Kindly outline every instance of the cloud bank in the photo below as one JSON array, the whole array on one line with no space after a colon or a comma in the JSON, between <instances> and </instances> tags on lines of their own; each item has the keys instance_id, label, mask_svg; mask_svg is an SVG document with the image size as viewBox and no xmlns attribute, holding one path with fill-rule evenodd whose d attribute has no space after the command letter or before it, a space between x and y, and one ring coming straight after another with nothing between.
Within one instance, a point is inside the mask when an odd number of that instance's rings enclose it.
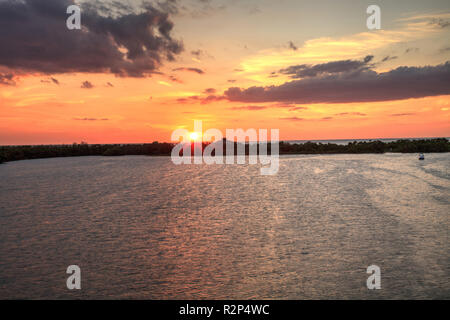
<instances>
[{"instance_id":1,"label":"cloud bank","mask_svg":"<svg viewBox=\"0 0 450 320\"><path fill-rule=\"evenodd\" d=\"M436 66L412 67L399 67L388 72L378 73L368 66L372 56L368 56L361 61L354 61L350 60L333 62L312 66L296 66L283 69L283 72L293 78L301 77L301 79L287 82L283 84L263 87L257 86L248 88L232 87L224 92L224 97L230 101L251 103L274 102L284 102L300 104L321 103L340 103L369 102L397 100L450 94L450 61Z\"/></svg>"},{"instance_id":2,"label":"cloud bank","mask_svg":"<svg viewBox=\"0 0 450 320\"><path fill-rule=\"evenodd\" d=\"M81 21L82 30L67 30L66 20L69 16L66 12L67 7L74 4L74 0L2 0L0 4L0 65L13 70L51 74L74 72L105 72L125 77L141 77L150 75L158 70L164 60L171 60L182 51L182 44L171 36L173 25L167 13L145 2L138 12L117 1L108 4L92 1L82 6ZM115 13L113 17L101 13L109 10Z\"/></svg>"}]
</instances>

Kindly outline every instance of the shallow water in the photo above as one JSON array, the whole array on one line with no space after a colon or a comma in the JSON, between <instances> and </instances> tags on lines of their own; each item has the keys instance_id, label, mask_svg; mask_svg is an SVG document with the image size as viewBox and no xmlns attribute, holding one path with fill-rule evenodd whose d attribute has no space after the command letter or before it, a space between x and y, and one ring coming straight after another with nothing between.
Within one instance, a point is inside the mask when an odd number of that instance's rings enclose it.
<instances>
[{"instance_id":1,"label":"shallow water","mask_svg":"<svg viewBox=\"0 0 450 320\"><path fill-rule=\"evenodd\" d=\"M335 299L450 298L449 237L450 154L426 154L426 161L418 161L416 154L281 156L278 175L261 177L258 165L173 165L168 157L78 157L19 161L0 165L0 298L129 298L152 299ZM73 264L81 266L82 290L69 291L66 287L66 267ZM381 268L381 290L368 290L366 268L373 263Z\"/></svg>"}]
</instances>

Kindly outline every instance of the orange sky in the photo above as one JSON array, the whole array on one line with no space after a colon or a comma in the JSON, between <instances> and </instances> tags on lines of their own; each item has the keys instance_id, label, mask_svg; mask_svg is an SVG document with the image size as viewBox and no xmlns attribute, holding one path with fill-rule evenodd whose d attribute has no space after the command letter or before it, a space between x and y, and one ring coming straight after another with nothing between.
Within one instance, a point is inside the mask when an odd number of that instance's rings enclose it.
<instances>
[{"instance_id":1,"label":"orange sky","mask_svg":"<svg viewBox=\"0 0 450 320\"><path fill-rule=\"evenodd\" d=\"M429 23L430 19L450 19L450 11L436 10L427 15L415 12L404 13L384 21L382 30L368 31L363 24L353 29L345 25L345 21L332 21L321 29L309 33L303 28L288 31L284 35L282 27L264 18L270 17L270 5L260 5L246 26L242 16L230 21L233 11L214 9L207 15L195 18L185 14L174 15L171 19L174 23L174 36L184 42L184 51L172 61L164 61L158 71L162 73L143 78L119 77L109 73L66 73L44 74L34 71L12 70L16 74L15 85L0 85L0 144L55 144L85 141L89 143L132 143L170 140L171 132L177 128L193 129L194 120L203 120L203 129L216 128L224 131L228 128L280 128L280 139L285 140L414 137L450 137L450 95L445 95L377 102L329 103L308 104L271 101L254 103L234 102L224 99L205 102L207 95L222 96L227 89L235 86L240 88L277 86L292 80L283 73L274 78L271 73L290 66L304 64L313 65L342 60L360 60L369 55L374 55L374 71L381 73L403 66L434 66L450 60L450 53L448 49L449 27L441 28ZM93 88L80 88L85 80L93 84ZM202 74L184 69L176 68L196 68L202 70ZM254 33L248 30L240 35L239 28L253 28ZM287 39L296 44L297 50L290 49ZM204 26L210 26L210 31L200 32ZM358 12L364 22L366 17L365 12ZM268 33L257 31L260 26ZM380 61L388 56L397 58ZM52 82L51 77L57 79L59 84ZM201 50L198 55L191 51ZM204 92L211 87L214 91Z\"/></svg>"}]
</instances>

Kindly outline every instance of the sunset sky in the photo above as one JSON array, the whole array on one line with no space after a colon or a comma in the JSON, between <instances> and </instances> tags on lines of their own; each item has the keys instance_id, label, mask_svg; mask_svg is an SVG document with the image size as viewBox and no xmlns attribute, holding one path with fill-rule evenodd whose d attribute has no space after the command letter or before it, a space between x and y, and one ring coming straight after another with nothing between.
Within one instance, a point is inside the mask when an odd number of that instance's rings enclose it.
<instances>
[{"instance_id":1,"label":"sunset sky","mask_svg":"<svg viewBox=\"0 0 450 320\"><path fill-rule=\"evenodd\" d=\"M203 129L250 128L280 129L280 140L420 137L450 137L450 4L448 0L346 1L326 0L307 1L293 0L209 0L147 1L0 0L0 144L55 144L85 141L89 143L134 143L170 140L171 132L178 128L193 129L194 120L203 120ZM81 30L68 30L66 8L73 3L81 4ZM366 9L372 3L381 7L381 30L368 30Z\"/></svg>"}]
</instances>

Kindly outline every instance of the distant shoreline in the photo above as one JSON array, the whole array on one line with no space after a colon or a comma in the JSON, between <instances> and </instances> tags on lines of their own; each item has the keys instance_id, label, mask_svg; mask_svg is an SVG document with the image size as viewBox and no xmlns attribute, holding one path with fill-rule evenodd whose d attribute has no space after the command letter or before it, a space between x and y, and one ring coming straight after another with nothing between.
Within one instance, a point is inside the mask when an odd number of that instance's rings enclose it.
<instances>
[{"instance_id":1,"label":"distant shoreline","mask_svg":"<svg viewBox=\"0 0 450 320\"><path fill-rule=\"evenodd\" d=\"M35 159L62 157L95 156L116 156L135 155L158 156L170 156L175 143L164 143L155 142L146 144L89 144L85 143L68 145L44 145L22 146L0 146L0 163L13 161ZM369 141L355 141L345 144L312 142L296 143L285 141L280 141L279 146L279 155L308 154L337 154L392 153L435 153L450 152L450 141L446 138L432 138L430 139L416 139L412 140L406 139L384 142L379 140ZM245 154L249 154L249 146L247 142L245 145ZM236 147L238 143L234 142L234 150L237 155ZM267 146L270 155L270 142ZM225 145L233 144L229 140ZM207 146L207 143L203 143L203 148Z\"/></svg>"},{"instance_id":2,"label":"distant shoreline","mask_svg":"<svg viewBox=\"0 0 450 320\"><path fill-rule=\"evenodd\" d=\"M307 139L285 140L280 140L280 142L288 143L293 144L302 144L307 142L320 143L324 144L328 143L343 144L347 144L350 142L371 142L376 141L387 142L391 142L403 140L411 140L409 141L423 140L446 139L450 141L450 137L409 137L405 138L366 138L344 139ZM5 147L13 147L46 146L71 146L79 143L73 142L75 143L59 143L51 144L53 143L41 144L22 144L14 145L10 144L4 145L0 145L0 148ZM111 146L120 145L136 145L151 144L154 142L128 142L126 143L87 143L89 145L107 145ZM170 142L161 142L155 141L161 144L165 143L174 144ZM86 143L86 142L82 142L78 144Z\"/></svg>"},{"instance_id":3,"label":"distant shoreline","mask_svg":"<svg viewBox=\"0 0 450 320\"><path fill-rule=\"evenodd\" d=\"M285 142L297 144L298 143L304 143L308 142L319 143L328 143L343 144L347 144L350 142L366 142L379 141L387 143L388 142L393 142L401 140L407 140L412 141L421 140L444 139L446 139L450 141L450 137L416 137L414 138L380 138L358 139L326 139L314 140L316 139L310 140L284 140Z\"/></svg>"}]
</instances>

